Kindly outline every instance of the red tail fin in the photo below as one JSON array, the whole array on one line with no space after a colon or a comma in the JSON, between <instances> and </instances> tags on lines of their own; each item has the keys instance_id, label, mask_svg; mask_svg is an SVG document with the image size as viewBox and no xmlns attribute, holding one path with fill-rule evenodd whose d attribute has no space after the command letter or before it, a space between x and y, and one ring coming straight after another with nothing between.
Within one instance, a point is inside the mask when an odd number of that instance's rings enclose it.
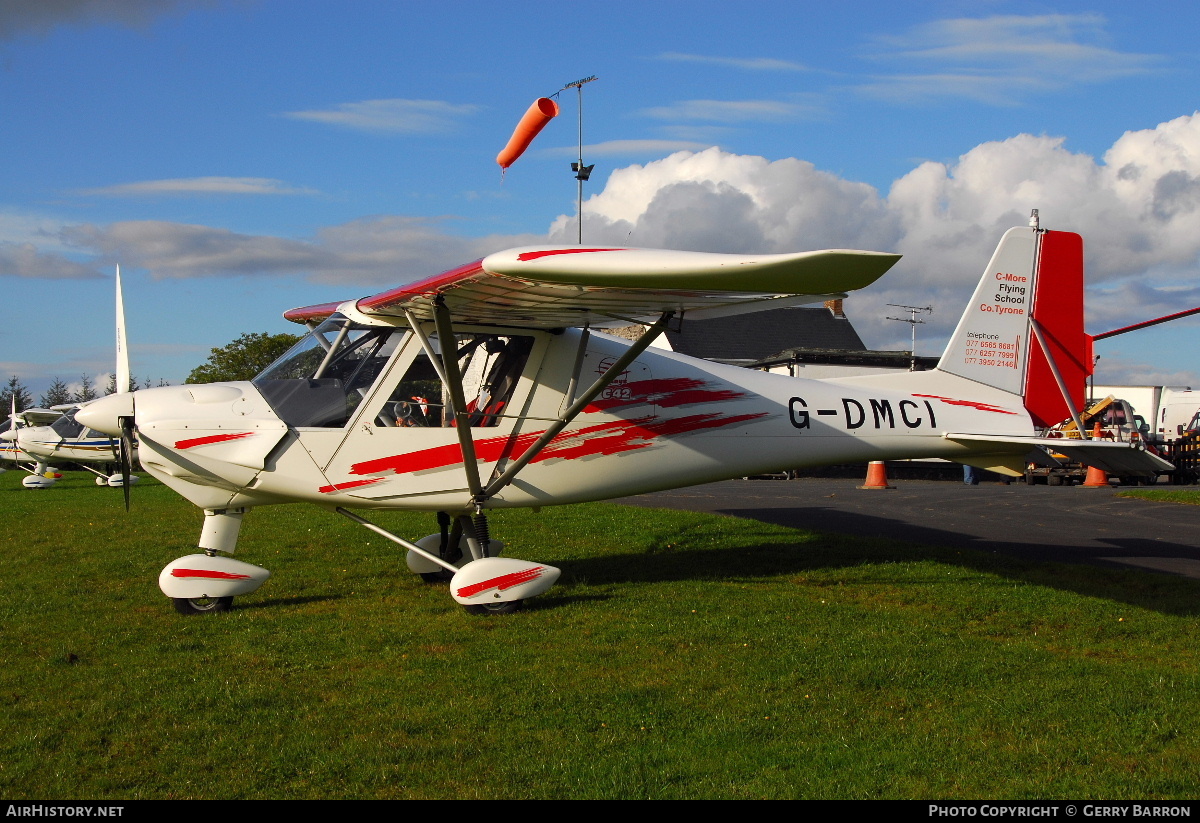
<instances>
[{"instance_id":1,"label":"red tail fin","mask_svg":"<svg viewBox=\"0 0 1200 823\"><path fill-rule=\"evenodd\" d=\"M1025 384L1025 406L1036 426L1051 426L1070 416L1072 411L1082 409L1086 399L1086 378L1092 371L1090 340L1084 331L1083 310L1083 240L1077 233L1046 231L1041 233L1032 316L1048 349L1049 357L1038 342L1031 341ZM1069 408L1050 363L1056 366L1071 403Z\"/></svg>"}]
</instances>

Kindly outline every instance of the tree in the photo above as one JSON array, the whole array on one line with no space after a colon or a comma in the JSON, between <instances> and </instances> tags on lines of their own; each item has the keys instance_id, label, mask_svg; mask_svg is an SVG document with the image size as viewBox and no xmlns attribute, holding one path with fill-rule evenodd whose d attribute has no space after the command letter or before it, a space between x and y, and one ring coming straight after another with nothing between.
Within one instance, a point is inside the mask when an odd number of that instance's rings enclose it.
<instances>
[{"instance_id":1,"label":"tree","mask_svg":"<svg viewBox=\"0 0 1200 823\"><path fill-rule=\"evenodd\" d=\"M67 384L59 378L55 376L54 381L47 391L42 395L39 401L39 405L45 408L50 408L56 405L65 404L73 402L73 397Z\"/></svg>"},{"instance_id":2,"label":"tree","mask_svg":"<svg viewBox=\"0 0 1200 823\"><path fill-rule=\"evenodd\" d=\"M91 379L85 374L81 376L80 387L75 393L72 399L74 402L81 403L95 399L97 395Z\"/></svg>"},{"instance_id":3,"label":"tree","mask_svg":"<svg viewBox=\"0 0 1200 823\"><path fill-rule=\"evenodd\" d=\"M12 400L15 395L17 411L21 411L33 406L33 399L25 386L20 381L14 374L5 386L4 390L0 395L0 408L4 409L3 413L6 417L12 406Z\"/></svg>"},{"instance_id":4,"label":"tree","mask_svg":"<svg viewBox=\"0 0 1200 823\"><path fill-rule=\"evenodd\" d=\"M287 333L272 334L262 333L245 333L223 348L213 348L207 361L192 371L187 378L186 383L203 383L251 380L299 340L299 336Z\"/></svg>"}]
</instances>

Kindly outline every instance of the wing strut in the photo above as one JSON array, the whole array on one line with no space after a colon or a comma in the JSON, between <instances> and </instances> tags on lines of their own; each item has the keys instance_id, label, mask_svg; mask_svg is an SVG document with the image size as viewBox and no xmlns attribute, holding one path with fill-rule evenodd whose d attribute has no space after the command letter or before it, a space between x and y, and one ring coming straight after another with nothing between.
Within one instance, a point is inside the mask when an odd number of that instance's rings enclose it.
<instances>
[{"instance_id":1,"label":"wing strut","mask_svg":"<svg viewBox=\"0 0 1200 823\"><path fill-rule=\"evenodd\" d=\"M579 377L586 352L587 345L590 338L590 330L586 325L581 331L580 338L571 377L566 394L566 401L568 405L574 402Z\"/></svg>"},{"instance_id":2,"label":"wing strut","mask_svg":"<svg viewBox=\"0 0 1200 823\"><path fill-rule=\"evenodd\" d=\"M440 343L443 379L449 393L469 491L477 505L486 498L480 479L476 454L470 423L470 416L467 412L461 374L459 369L457 347L451 319L443 296L438 295L433 302L435 323Z\"/></svg>"},{"instance_id":3,"label":"wing strut","mask_svg":"<svg viewBox=\"0 0 1200 823\"><path fill-rule=\"evenodd\" d=\"M492 497L512 482L516 475L589 404L623 372L665 329L674 314L670 311L662 314L659 320L647 329L635 343L584 392L574 401L558 420L551 424L533 445L528 449L501 474L490 481L483 493L484 499Z\"/></svg>"},{"instance_id":4,"label":"wing strut","mask_svg":"<svg viewBox=\"0 0 1200 823\"><path fill-rule=\"evenodd\" d=\"M1068 408L1082 439L1090 439L1082 424L1079 412L1075 409L1067 387L1044 336L1040 324L1031 317L1030 322L1031 329L1044 355L1061 394Z\"/></svg>"},{"instance_id":5,"label":"wing strut","mask_svg":"<svg viewBox=\"0 0 1200 823\"><path fill-rule=\"evenodd\" d=\"M435 325L442 352L437 356L416 317L409 311L405 311L406 319L434 367L449 394L468 487L475 505L479 507L513 481L518 473L534 458L640 355L663 332L674 315L672 311L664 312L658 321L647 329L630 348L587 389L577 397L573 397L588 335L586 328L568 394L569 407L534 443L501 474L494 475L485 489L482 485L470 422L470 415L467 411L461 373L459 368L452 320L443 298L439 295L433 302Z\"/></svg>"}]
</instances>

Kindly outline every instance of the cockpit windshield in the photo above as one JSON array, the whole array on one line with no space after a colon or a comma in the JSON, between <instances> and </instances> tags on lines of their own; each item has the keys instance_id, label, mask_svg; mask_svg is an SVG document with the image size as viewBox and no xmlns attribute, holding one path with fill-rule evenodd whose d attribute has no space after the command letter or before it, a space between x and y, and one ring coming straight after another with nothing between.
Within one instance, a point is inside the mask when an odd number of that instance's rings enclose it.
<instances>
[{"instance_id":1,"label":"cockpit windshield","mask_svg":"<svg viewBox=\"0 0 1200 823\"><path fill-rule=\"evenodd\" d=\"M66 412L53 423L50 428L63 439L70 439L79 437L84 432L84 427L81 423L76 422L74 416L76 408Z\"/></svg>"},{"instance_id":2,"label":"cockpit windshield","mask_svg":"<svg viewBox=\"0 0 1200 823\"><path fill-rule=\"evenodd\" d=\"M292 427L340 427L345 425L395 350L404 333L403 329L356 326L342 315L334 314L252 381L279 416Z\"/></svg>"},{"instance_id":3,"label":"cockpit windshield","mask_svg":"<svg viewBox=\"0 0 1200 823\"><path fill-rule=\"evenodd\" d=\"M350 421L408 332L405 328L360 326L335 313L252 381L282 420L294 427L343 427ZM374 427L450 427L459 419L473 427L493 427L510 414L508 407L533 346L533 337L463 332L453 337L466 407L457 420L450 406L450 396L423 344L402 372L391 372L394 381L373 420ZM437 359L443 359L442 344L435 333L425 339Z\"/></svg>"}]
</instances>

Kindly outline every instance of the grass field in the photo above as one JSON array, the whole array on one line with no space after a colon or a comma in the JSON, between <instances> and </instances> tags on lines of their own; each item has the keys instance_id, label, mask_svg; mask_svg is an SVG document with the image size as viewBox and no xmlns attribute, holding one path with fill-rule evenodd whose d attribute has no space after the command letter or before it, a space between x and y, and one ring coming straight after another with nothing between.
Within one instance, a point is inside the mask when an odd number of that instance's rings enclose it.
<instances>
[{"instance_id":1,"label":"grass field","mask_svg":"<svg viewBox=\"0 0 1200 823\"><path fill-rule=\"evenodd\" d=\"M1136 488L1117 492L1121 496L1139 498L1153 501L1179 503L1193 505L1200 505L1200 489L1195 487L1173 486L1164 486L1156 488Z\"/></svg>"},{"instance_id":2,"label":"grass field","mask_svg":"<svg viewBox=\"0 0 1200 823\"><path fill-rule=\"evenodd\" d=\"M134 488L132 513L124 513L119 494L74 473L50 491L25 491L13 471L0 477L5 516L0 532L0 798L21 799L254 798L694 798L1185 799L1200 796L1200 713L1197 708L1200 583L1183 578L1089 567L1038 565L962 551L813 534L738 519L599 504L496 515L492 527L513 555L561 566L562 583L514 616L473 617L452 602L444 587L422 583L407 572L395 546L332 514L306 506L263 508L247 516L238 557L271 568L274 578L228 613L189 618L177 615L154 583L163 564L193 549L201 513L152 481ZM408 537L435 531L432 516L392 515L376 519Z\"/></svg>"}]
</instances>

